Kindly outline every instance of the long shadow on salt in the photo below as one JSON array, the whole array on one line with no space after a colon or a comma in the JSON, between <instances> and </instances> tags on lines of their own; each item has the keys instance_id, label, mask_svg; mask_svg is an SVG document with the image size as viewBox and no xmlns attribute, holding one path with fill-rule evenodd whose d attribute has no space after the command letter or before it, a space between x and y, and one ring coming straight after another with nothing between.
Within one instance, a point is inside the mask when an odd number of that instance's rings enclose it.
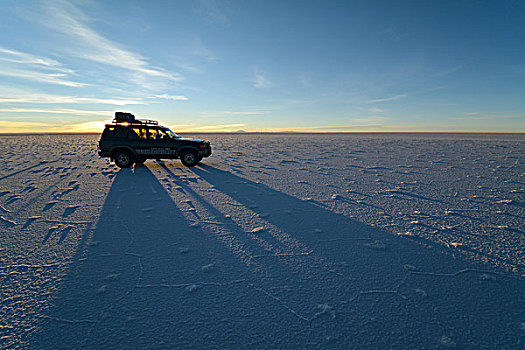
<instances>
[{"instance_id":1,"label":"long shadow on salt","mask_svg":"<svg viewBox=\"0 0 525 350\"><path fill-rule=\"evenodd\" d=\"M33 349L86 348L234 348L274 348L306 343L308 324L266 294L256 286L259 275L251 275L246 266L220 244L199 229L191 226L181 213L169 194L147 167L120 170L115 177L96 227L91 237L85 239L86 245L81 246L58 295L53 297L52 308L43 315L37 331L28 339Z\"/></svg>"},{"instance_id":2,"label":"long shadow on salt","mask_svg":"<svg viewBox=\"0 0 525 350\"><path fill-rule=\"evenodd\" d=\"M200 196L187 184L171 196L191 196L208 208L221 228L218 233L189 223L168 192L147 167L120 170L116 175L94 232L79 249L78 259L74 262L49 312L42 316L42 321L31 342L34 349L91 348L394 348L404 349L426 347L491 348L517 348L523 336L523 283L512 276L488 272L486 266L474 266L469 262L439 253L365 225L311 203L218 169L204 165L194 170L200 181L205 180L279 231L252 233L241 230L237 224L221 213L206 196ZM229 235L251 255L248 260L235 255L223 239ZM270 248L278 244L299 254L274 254ZM256 252L263 239L267 244Z\"/></svg>"},{"instance_id":3,"label":"long shadow on salt","mask_svg":"<svg viewBox=\"0 0 525 350\"><path fill-rule=\"evenodd\" d=\"M330 300L338 317L344 320L334 327L333 341L342 347L347 344L376 348L416 348L420 345L468 348L518 346L524 337L525 326L523 322L525 301L523 280L514 275L496 271L491 267L438 251L435 247L425 247L404 238L397 237L325 209L309 201L301 200L263 185L210 166L203 165L199 168L194 168L194 172L217 189L260 215L270 223L278 227L313 250L317 256L331 263L340 274L339 285L348 288L347 293L342 292L338 301ZM326 283L330 278L326 276L311 276ZM356 336L357 342L350 340ZM328 291L324 295L333 294Z\"/></svg>"}]
</instances>

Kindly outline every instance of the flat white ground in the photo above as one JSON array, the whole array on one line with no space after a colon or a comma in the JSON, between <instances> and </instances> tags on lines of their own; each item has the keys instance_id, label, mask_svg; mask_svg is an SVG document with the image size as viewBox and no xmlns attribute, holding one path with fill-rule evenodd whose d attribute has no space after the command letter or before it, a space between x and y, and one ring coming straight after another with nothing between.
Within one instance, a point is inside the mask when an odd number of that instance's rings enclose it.
<instances>
[{"instance_id":1,"label":"flat white ground","mask_svg":"<svg viewBox=\"0 0 525 350\"><path fill-rule=\"evenodd\" d=\"M149 349L183 348L250 349L254 348L399 349L522 349L525 345L525 135L377 135L239 135L190 135L211 140L214 153L196 168L184 168L179 161L147 161L144 166L121 170L95 154L98 135L0 136L0 347L44 349L75 348L134 348Z\"/></svg>"}]
</instances>

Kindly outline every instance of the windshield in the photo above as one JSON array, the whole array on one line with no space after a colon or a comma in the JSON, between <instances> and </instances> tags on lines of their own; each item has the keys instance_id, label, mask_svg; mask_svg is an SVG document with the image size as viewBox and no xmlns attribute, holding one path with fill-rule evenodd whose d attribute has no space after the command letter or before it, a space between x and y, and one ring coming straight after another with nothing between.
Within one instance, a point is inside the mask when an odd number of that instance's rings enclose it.
<instances>
[{"instance_id":1,"label":"windshield","mask_svg":"<svg viewBox=\"0 0 525 350\"><path fill-rule=\"evenodd\" d=\"M162 129L168 136L169 137L173 139L178 138L179 138L179 136L168 128L164 128Z\"/></svg>"}]
</instances>

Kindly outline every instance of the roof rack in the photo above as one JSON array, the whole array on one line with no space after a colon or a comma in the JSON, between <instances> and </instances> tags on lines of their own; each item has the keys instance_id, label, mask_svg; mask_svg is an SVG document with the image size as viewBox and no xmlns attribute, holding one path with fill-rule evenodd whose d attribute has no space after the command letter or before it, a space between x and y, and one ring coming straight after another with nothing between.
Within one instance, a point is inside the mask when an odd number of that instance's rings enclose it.
<instances>
[{"instance_id":1,"label":"roof rack","mask_svg":"<svg viewBox=\"0 0 525 350\"><path fill-rule=\"evenodd\" d=\"M156 126L158 125L158 121L143 119L138 119L131 121L119 121L115 119L113 119L112 123L115 124L137 125L152 125Z\"/></svg>"},{"instance_id":2,"label":"roof rack","mask_svg":"<svg viewBox=\"0 0 525 350\"><path fill-rule=\"evenodd\" d=\"M115 117L112 122L112 123L117 124L122 124L124 123L129 124L150 125L158 125L158 121L151 120L147 119L135 119L135 117L133 114L124 112L115 112Z\"/></svg>"}]
</instances>

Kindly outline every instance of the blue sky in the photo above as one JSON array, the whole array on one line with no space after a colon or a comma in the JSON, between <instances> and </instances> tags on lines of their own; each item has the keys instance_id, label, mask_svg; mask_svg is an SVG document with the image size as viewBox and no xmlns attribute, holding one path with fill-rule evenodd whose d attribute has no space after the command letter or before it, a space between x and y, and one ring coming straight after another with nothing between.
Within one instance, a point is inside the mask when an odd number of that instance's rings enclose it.
<instances>
[{"instance_id":1,"label":"blue sky","mask_svg":"<svg viewBox=\"0 0 525 350\"><path fill-rule=\"evenodd\" d=\"M96 131L119 110L133 112L138 116L159 120L176 131L456 131L525 131L525 1L212 1L37 1L3 0L0 15L0 132Z\"/></svg>"}]
</instances>

